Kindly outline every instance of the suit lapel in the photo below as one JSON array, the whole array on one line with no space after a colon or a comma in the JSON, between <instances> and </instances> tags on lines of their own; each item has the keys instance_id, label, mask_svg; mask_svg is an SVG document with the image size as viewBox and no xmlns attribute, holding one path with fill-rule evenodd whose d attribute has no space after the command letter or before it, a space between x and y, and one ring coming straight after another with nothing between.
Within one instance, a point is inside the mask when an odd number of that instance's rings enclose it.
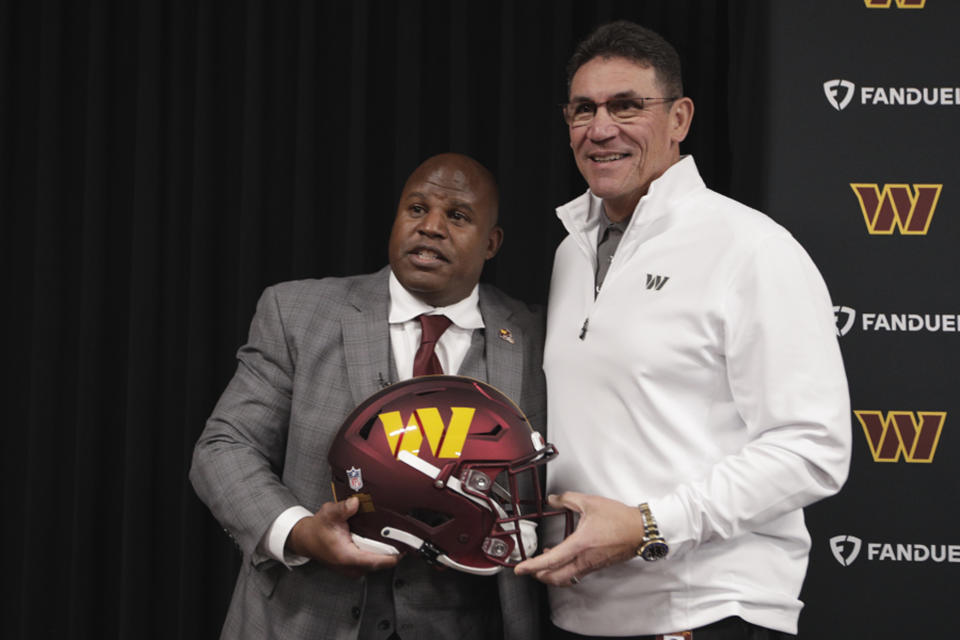
<instances>
[{"instance_id":1,"label":"suit lapel","mask_svg":"<svg viewBox=\"0 0 960 640\"><path fill-rule=\"evenodd\" d=\"M359 404L387 384L394 381L395 376L391 368L390 343L388 319L389 307L388 266L378 272L357 280L357 285L348 293L347 300L348 307L341 320L347 378L353 395L354 405Z\"/></svg>"},{"instance_id":2,"label":"suit lapel","mask_svg":"<svg viewBox=\"0 0 960 640\"><path fill-rule=\"evenodd\" d=\"M486 365L488 382L518 403L521 396L523 377L523 341L525 336L521 327L511 321L511 314L508 309L498 303L494 297L484 295L484 287L480 288L480 309L484 320Z\"/></svg>"},{"instance_id":3,"label":"suit lapel","mask_svg":"<svg viewBox=\"0 0 960 640\"><path fill-rule=\"evenodd\" d=\"M389 309L389 266L378 272L356 280L356 284L347 294L348 309L344 312L341 322L347 376L356 406L388 384L397 381L392 362L388 319ZM495 296L485 295L481 285L479 305L485 326L485 357L488 382L516 401L521 397L524 365L523 359L525 334L522 328L511 320L511 312L497 301Z\"/></svg>"}]
</instances>

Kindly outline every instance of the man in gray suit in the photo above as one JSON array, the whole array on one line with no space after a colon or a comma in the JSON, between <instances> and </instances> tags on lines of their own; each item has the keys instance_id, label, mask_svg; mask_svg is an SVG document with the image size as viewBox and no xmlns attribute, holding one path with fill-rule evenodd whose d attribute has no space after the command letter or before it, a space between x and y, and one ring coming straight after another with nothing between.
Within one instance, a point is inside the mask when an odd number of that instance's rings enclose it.
<instances>
[{"instance_id":1,"label":"man in gray suit","mask_svg":"<svg viewBox=\"0 0 960 640\"><path fill-rule=\"evenodd\" d=\"M430 567L421 557L383 555L362 550L352 542L347 521L357 510L357 499L333 502L327 452L344 419L356 405L387 384L410 377L420 334L419 315L442 313L453 321L437 342L436 351L445 372L486 380L518 402L535 429L542 430L545 417L545 387L542 375L543 318L539 312L478 281L485 261L496 254L504 235L497 223L497 187L491 174L479 163L463 155L444 154L430 158L414 171L403 188L389 244L389 266L374 274L283 283L266 289L258 304L247 344L238 351L238 370L217 404L195 448L190 478L198 494L243 552L243 561L222 634L222 638L401 638L405 640L447 638L533 638L539 636L537 586L508 570L490 578Z\"/></svg>"}]
</instances>

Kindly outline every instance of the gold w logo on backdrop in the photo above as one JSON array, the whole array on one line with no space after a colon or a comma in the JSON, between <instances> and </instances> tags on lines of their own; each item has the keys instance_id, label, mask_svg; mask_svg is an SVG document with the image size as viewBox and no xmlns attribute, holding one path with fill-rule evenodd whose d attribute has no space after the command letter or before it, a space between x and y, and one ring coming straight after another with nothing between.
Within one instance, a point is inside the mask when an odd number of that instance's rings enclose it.
<instances>
[{"instance_id":1,"label":"gold w logo on backdrop","mask_svg":"<svg viewBox=\"0 0 960 640\"><path fill-rule=\"evenodd\" d=\"M923 412L891 411L885 416L879 411L853 411L863 428L875 462L898 462L901 454L906 462L931 463L933 459L946 417L946 412Z\"/></svg>"},{"instance_id":2,"label":"gold w logo on backdrop","mask_svg":"<svg viewBox=\"0 0 960 640\"><path fill-rule=\"evenodd\" d=\"M893 0L897 8L904 9L919 9L924 8L926 0ZM891 6L892 0L864 0L867 8L888 8Z\"/></svg>"},{"instance_id":3,"label":"gold w logo on backdrop","mask_svg":"<svg viewBox=\"0 0 960 640\"><path fill-rule=\"evenodd\" d=\"M870 235L892 235L896 228L902 235L926 235L942 190L942 184L915 184L911 186L907 184L887 184L881 189L877 184L863 183L850 183L851 187L858 199Z\"/></svg>"}]
</instances>

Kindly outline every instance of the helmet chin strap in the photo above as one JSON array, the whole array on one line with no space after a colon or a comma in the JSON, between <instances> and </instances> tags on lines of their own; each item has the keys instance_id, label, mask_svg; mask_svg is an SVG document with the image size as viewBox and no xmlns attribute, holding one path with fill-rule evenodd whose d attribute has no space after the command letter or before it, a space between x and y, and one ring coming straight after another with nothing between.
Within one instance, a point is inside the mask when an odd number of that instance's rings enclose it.
<instances>
[{"instance_id":1,"label":"helmet chin strap","mask_svg":"<svg viewBox=\"0 0 960 640\"><path fill-rule=\"evenodd\" d=\"M399 555L399 550L392 545L384 543L380 541L361 536L355 533L351 533L352 540L357 547L364 551L388 555Z\"/></svg>"},{"instance_id":2,"label":"helmet chin strap","mask_svg":"<svg viewBox=\"0 0 960 640\"><path fill-rule=\"evenodd\" d=\"M381 531L381 536L404 544L426 555L436 562L450 568L477 575L490 576L499 573L503 567L498 565L493 567L486 568L474 567L457 562L450 558L446 554L430 552L428 543L411 533L390 527L384 527Z\"/></svg>"},{"instance_id":3,"label":"helmet chin strap","mask_svg":"<svg viewBox=\"0 0 960 640\"><path fill-rule=\"evenodd\" d=\"M526 558L531 557L536 550L538 541L536 530L538 524L530 520L522 519L519 522L519 535L513 534L514 538L519 537ZM404 450L398 454L397 459L435 480L439 477L441 469L408 451ZM488 509L492 506L500 519L508 519L508 515L496 501L484 501L464 491L461 482L458 478L452 477L447 479L446 485L453 491ZM487 569L480 569L455 562L444 554L440 554L435 560L449 567L480 575L492 575L500 571L500 566ZM394 529L385 528L380 535L398 540L418 550L422 549L425 541L411 534ZM509 557L511 562L520 562L523 558L516 544ZM502 522L503 531L512 532L517 530L514 522ZM401 534L408 537L409 542L401 537L393 537ZM388 530L392 532L390 537L383 533Z\"/></svg>"}]
</instances>

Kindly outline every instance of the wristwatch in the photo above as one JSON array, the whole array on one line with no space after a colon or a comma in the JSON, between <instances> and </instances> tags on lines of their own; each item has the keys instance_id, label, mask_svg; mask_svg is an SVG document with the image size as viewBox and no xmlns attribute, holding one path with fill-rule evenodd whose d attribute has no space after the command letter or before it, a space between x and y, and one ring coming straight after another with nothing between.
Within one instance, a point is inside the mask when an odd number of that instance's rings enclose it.
<instances>
[{"instance_id":1,"label":"wristwatch","mask_svg":"<svg viewBox=\"0 0 960 640\"><path fill-rule=\"evenodd\" d=\"M642 541L635 554L647 561L655 561L663 559L668 555L669 547L659 531L657 523L647 503L641 503L638 507L641 513L644 523L644 536Z\"/></svg>"}]
</instances>

